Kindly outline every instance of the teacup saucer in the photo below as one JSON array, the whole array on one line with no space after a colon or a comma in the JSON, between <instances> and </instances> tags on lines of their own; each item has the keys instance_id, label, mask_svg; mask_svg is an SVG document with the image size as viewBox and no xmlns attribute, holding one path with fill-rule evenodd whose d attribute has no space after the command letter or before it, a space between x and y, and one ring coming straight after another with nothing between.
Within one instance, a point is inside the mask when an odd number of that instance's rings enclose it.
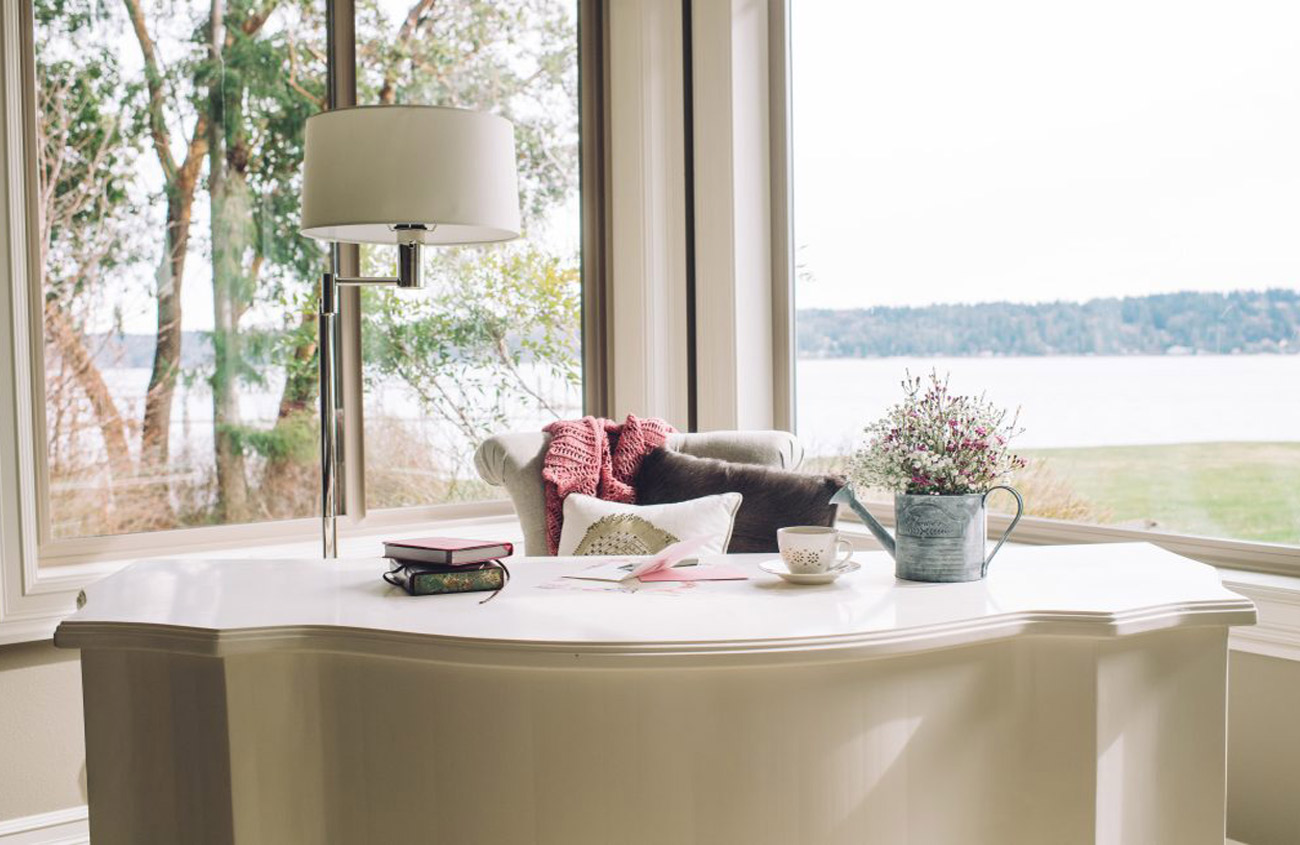
<instances>
[{"instance_id":1,"label":"teacup saucer","mask_svg":"<svg viewBox=\"0 0 1300 845\"><path fill-rule=\"evenodd\" d=\"M791 583L806 585L829 584L842 575L858 570L861 565L852 560L824 572L816 573L794 573L789 570L783 561L778 558L758 564L759 568L766 572L776 575Z\"/></svg>"}]
</instances>

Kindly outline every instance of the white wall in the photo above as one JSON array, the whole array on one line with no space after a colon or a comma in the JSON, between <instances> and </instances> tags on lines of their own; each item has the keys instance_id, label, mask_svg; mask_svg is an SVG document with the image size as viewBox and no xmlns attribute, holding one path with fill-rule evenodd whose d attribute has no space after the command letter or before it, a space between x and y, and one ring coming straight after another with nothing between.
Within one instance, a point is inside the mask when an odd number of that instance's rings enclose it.
<instances>
[{"instance_id":1,"label":"white wall","mask_svg":"<svg viewBox=\"0 0 1300 845\"><path fill-rule=\"evenodd\" d=\"M1230 661L1228 784L1228 836L1249 845L1293 845L1300 842L1300 662L1233 651Z\"/></svg>"},{"instance_id":2,"label":"white wall","mask_svg":"<svg viewBox=\"0 0 1300 845\"><path fill-rule=\"evenodd\" d=\"M0 822L86 804L81 678L78 652L55 649L49 641L0 647Z\"/></svg>"}]
</instances>

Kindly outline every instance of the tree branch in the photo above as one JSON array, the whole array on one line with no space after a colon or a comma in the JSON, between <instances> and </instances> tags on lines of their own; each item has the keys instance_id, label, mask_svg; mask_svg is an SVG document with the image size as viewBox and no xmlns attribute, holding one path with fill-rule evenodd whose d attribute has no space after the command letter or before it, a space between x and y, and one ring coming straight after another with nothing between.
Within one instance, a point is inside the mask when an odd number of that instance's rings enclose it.
<instances>
[{"instance_id":1,"label":"tree branch","mask_svg":"<svg viewBox=\"0 0 1300 845\"><path fill-rule=\"evenodd\" d=\"M408 12L403 24L399 29L393 52L405 51L426 15L434 8L437 0L416 0ZM383 104L392 104L395 99L395 73L398 61L394 60L386 63L383 83L379 92L379 101Z\"/></svg>"},{"instance_id":2,"label":"tree branch","mask_svg":"<svg viewBox=\"0 0 1300 845\"><path fill-rule=\"evenodd\" d=\"M298 66L296 40L294 33L291 29L288 35L288 48L289 70L288 85L314 105L323 110L326 105L323 98L319 98L307 91L298 81Z\"/></svg>"},{"instance_id":3,"label":"tree branch","mask_svg":"<svg viewBox=\"0 0 1300 845\"><path fill-rule=\"evenodd\" d=\"M511 359L506 344L506 338L502 336L494 336L493 348L496 355L521 389L535 400L541 408L558 418L559 414L553 406L541 395L530 386Z\"/></svg>"},{"instance_id":4,"label":"tree branch","mask_svg":"<svg viewBox=\"0 0 1300 845\"><path fill-rule=\"evenodd\" d=\"M166 179L170 184L178 168L170 147L170 138L163 111L163 104L165 95L162 72L158 62L155 45L148 31L141 0L124 0L143 57L149 98L148 110L151 138Z\"/></svg>"}]
</instances>

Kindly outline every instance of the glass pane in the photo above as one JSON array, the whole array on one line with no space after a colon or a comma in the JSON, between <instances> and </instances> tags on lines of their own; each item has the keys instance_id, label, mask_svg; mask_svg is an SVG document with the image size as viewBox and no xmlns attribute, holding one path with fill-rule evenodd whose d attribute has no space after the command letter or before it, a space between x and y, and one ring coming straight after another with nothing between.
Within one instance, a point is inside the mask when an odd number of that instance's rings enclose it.
<instances>
[{"instance_id":1,"label":"glass pane","mask_svg":"<svg viewBox=\"0 0 1300 845\"><path fill-rule=\"evenodd\" d=\"M1024 434L1015 441L1031 464L1016 480L1033 515L1246 540L1300 544L1300 272L1300 54L1293 48L1300 7L1279 1L1232 6L1145 0L1072 6L1003 0L977 4L940 0L930 3L793 4L795 227L799 260L797 405L799 433L825 466L838 463L866 424L901 399L904 375L950 374L952 389L1020 408Z\"/></svg>"},{"instance_id":2,"label":"glass pane","mask_svg":"<svg viewBox=\"0 0 1300 845\"><path fill-rule=\"evenodd\" d=\"M45 426L49 480L47 514L54 539L305 516L315 512L316 468L314 280L324 265L320 247L296 235L303 124L323 103L325 73L323 3L151 0L102 3L92 0L35 0L40 261L44 296ZM213 9L225 9L213 30Z\"/></svg>"},{"instance_id":3,"label":"glass pane","mask_svg":"<svg viewBox=\"0 0 1300 845\"><path fill-rule=\"evenodd\" d=\"M428 287L425 291L363 291L366 484L368 507L381 508L500 497L500 493L477 480L472 461L474 447L485 437L502 430L536 429L554 419L581 415L579 191L576 4L571 0L540 0L511 4L466 3L431 5L417 0L381 0L358 6L358 102L457 106L492 112L512 119L516 128L524 237L508 245L425 250ZM394 273L392 248L363 249L364 271L377 274Z\"/></svg>"}]
</instances>

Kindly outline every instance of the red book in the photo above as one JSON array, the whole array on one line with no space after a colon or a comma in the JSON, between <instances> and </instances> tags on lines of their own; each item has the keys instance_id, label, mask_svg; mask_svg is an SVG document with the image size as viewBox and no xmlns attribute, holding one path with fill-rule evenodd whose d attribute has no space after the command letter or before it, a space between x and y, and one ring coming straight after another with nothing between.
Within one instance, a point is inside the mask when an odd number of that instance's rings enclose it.
<instances>
[{"instance_id":1,"label":"red book","mask_svg":"<svg viewBox=\"0 0 1300 845\"><path fill-rule=\"evenodd\" d=\"M513 544L503 541L486 541L436 537L384 542L384 557L409 562L446 565L461 565L495 560L512 555Z\"/></svg>"}]
</instances>

